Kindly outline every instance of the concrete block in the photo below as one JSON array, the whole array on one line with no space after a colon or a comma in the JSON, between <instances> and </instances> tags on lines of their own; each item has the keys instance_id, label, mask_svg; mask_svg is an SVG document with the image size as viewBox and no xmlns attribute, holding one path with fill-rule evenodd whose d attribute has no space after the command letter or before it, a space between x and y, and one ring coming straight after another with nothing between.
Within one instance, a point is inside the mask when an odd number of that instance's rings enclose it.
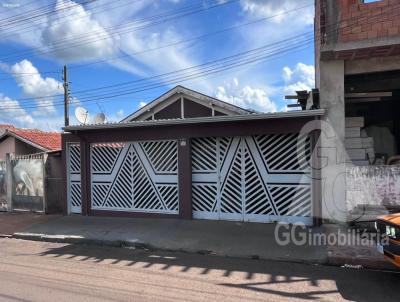
<instances>
[{"instance_id":1,"label":"concrete block","mask_svg":"<svg viewBox=\"0 0 400 302\"><path fill-rule=\"evenodd\" d=\"M345 127L347 128L354 127L358 127L363 128L364 126L364 117L348 117L346 118L345 119Z\"/></svg>"},{"instance_id":2,"label":"concrete block","mask_svg":"<svg viewBox=\"0 0 400 302\"><path fill-rule=\"evenodd\" d=\"M370 164L368 160L353 160L352 163L353 165L358 166L369 166Z\"/></svg>"},{"instance_id":3,"label":"concrete block","mask_svg":"<svg viewBox=\"0 0 400 302\"><path fill-rule=\"evenodd\" d=\"M351 160L365 160L366 158L366 150L361 148L359 149L348 149L347 151L348 155Z\"/></svg>"},{"instance_id":4,"label":"concrete block","mask_svg":"<svg viewBox=\"0 0 400 302\"><path fill-rule=\"evenodd\" d=\"M374 141L372 137L361 138L362 144L362 148L374 148Z\"/></svg>"},{"instance_id":5,"label":"concrete block","mask_svg":"<svg viewBox=\"0 0 400 302\"><path fill-rule=\"evenodd\" d=\"M362 139L360 138L346 138L345 141L345 146L347 149L362 148L363 148L362 141Z\"/></svg>"},{"instance_id":6,"label":"concrete block","mask_svg":"<svg viewBox=\"0 0 400 302\"><path fill-rule=\"evenodd\" d=\"M348 138L357 138L355 137L359 138L360 136L360 127L347 127L349 128L345 128L345 137Z\"/></svg>"}]
</instances>

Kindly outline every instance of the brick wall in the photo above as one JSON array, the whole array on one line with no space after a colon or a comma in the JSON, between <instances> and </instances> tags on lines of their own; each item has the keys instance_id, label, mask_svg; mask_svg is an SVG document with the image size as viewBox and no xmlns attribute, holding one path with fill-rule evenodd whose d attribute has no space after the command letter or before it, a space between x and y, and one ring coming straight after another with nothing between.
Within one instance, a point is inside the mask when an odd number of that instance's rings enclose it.
<instances>
[{"instance_id":1,"label":"brick wall","mask_svg":"<svg viewBox=\"0 0 400 302\"><path fill-rule=\"evenodd\" d=\"M336 0L339 7L339 13L338 18L340 23L337 38L338 42L353 42L368 39L381 38L400 34L400 0L382 0L370 3L365 3L361 0Z\"/></svg>"}]
</instances>

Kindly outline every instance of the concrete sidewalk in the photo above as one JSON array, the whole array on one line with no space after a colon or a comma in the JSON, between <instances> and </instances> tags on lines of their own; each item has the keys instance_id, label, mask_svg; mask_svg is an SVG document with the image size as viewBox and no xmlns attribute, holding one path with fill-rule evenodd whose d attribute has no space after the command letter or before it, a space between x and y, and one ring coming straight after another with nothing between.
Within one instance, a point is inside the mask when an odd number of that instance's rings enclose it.
<instances>
[{"instance_id":1,"label":"concrete sidewalk","mask_svg":"<svg viewBox=\"0 0 400 302\"><path fill-rule=\"evenodd\" d=\"M61 217L61 215L47 215L35 213L27 212L0 212L0 237L11 237L15 233L37 224L47 222L51 220L56 219Z\"/></svg>"},{"instance_id":2,"label":"concrete sidewalk","mask_svg":"<svg viewBox=\"0 0 400 302\"><path fill-rule=\"evenodd\" d=\"M72 243L92 244L114 246L124 246L172 251L179 251L236 257L273 260L318 264L343 265L359 265L363 267L379 269L396 269L390 264L378 253L373 245L369 247L345 246L323 246L295 245L292 241L287 245L279 245L275 237L275 224L245 223L221 221L196 220L123 218L76 216L64 216L39 224L34 225L15 233L13 237L22 239ZM327 228L312 228L310 232L319 234L327 232Z\"/></svg>"},{"instance_id":3,"label":"concrete sidewalk","mask_svg":"<svg viewBox=\"0 0 400 302\"><path fill-rule=\"evenodd\" d=\"M313 263L325 263L327 258L327 251L322 247L298 246L291 245L281 246L276 242L274 234L275 226L271 224L249 223L242 223L222 221L163 219L153 219L97 217L66 216L39 225L35 225L15 234L14 237L24 239L76 243L99 244L114 246L131 246L144 248L202 253L236 257L243 257Z\"/></svg>"}]
</instances>

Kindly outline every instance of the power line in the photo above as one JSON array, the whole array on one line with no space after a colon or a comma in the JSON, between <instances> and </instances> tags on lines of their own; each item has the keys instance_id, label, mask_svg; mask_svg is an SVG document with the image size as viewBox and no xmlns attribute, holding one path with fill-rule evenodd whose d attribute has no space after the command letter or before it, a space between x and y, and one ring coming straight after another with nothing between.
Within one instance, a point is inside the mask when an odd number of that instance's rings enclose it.
<instances>
[{"instance_id":1,"label":"power line","mask_svg":"<svg viewBox=\"0 0 400 302\"><path fill-rule=\"evenodd\" d=\"M197 78L231 69L237 67L264 60L267 58L282 54L297 48L304 44L308 44L314 40L311 38L307 38L309 39L304 40L302 44L297 41L293 41L296 42L295 47L291 46L282 46L279 48L268 53L256 53L256 56L248 57L237 60L233 62L229 62L220 66L209 66L205 69L201 71L187 75L178 75L177 77L170 79L166 81L162 84L147 84L140 86L135 89L123 90L116 94L116 92L108 92L108 94L99 95L94 99L90 99L87 101L97 101L101 99L118 97L119 96L126 95L166 86L178 82L185 81ZM32 108L45 107L49 106L47 105L37 106L32 106ZM80 102L84 102L87 98L84 97ZM18 109L17 107L12 109ZM26 108L31 108L27 106Z\"/></svg>"},{"instance_id":2,"label":"power line","mask_svg":"<svg viewBox=\"0 0 400 302\"><path fill-rule=\"evenodd\" d=\"M92 7L90 10L91 14L96 13L96 14L104 11L110 11L120 7L143 1L144 0L138 0L134 1L128 0L117 0L112 2L108 2ZM32 29L32 25L27 26L27 27L20 28L19 29L18 24L13 26L14 30L10 31L9 27L8 30L7 34L2 36L4 38L8 38L6 37L12 36L16 33L21 34L26 34L26 33L35 31L36 29ZM58 19L59 20L74 16L74 13L73 13L65 15L61 15ZM111 4L116 4L114 3L119 2L121 1L128 1L128 3L124 3L112 7L108 7ZM47 19L42 22L35 23L35 26L41 25L47 23ZM82 19L87 17L86 14L85 16L77 17L73 20L77 20ZM99 10L96 11L97 8L104 7L104 6L108 6L105 9ZM64 24L68 22L68 20L66 20L58 24ZM25 29L29 29L30 30L25 30Z\"/></svg>"},{"instance_id":3,"label":"power line","mask_svg":"<svg viewBox=\"0 0 400 302\"><path fill-rule=\"evenodd\" d=\"M110 94L105 94L96 96L96 100L107 98L117 97L122 95L133 94L138 92L165 86L177 81L185 81L189 80L217 72L220 72L248 64L264 60L269 57L279 55L303 46L304 44L297 43L296 47L292 47L288 48L284 46L274 52L251 57L244 61L236 61L236 64L231 64L223 66L219 68L215 68L206 70L200 73L182 76L172 79L168 82L161 85L159 84L148 84L145 86L139 87L140 89L136 88L136 90L127 90L106 92ZM138 80L132 82L135 82L149 80L149 78L145 78ZM86 90L86 92L88 91L98 90L105 87L103 87ZM43 97L45 98L56 97L57 95ZM312 42L312 37L309 41L305 40L304 42ZM125 86L126 82L124 83L116 84L119 86L122 84ZM342 27L334 30L334 31L339 30L344 28ZM200 66L193 66L192 68L197 68ZM200 65L210 64L210 62L206 63ZM151 85L159 85L157 86L149 86ZM281 41L275 44L282 43ZM221 60L228 58L227 56L226 58L220 59ZM240 54L235 55L230 57L233 57ZM84 100L89 98L85 97ZM36 99L34 98L27 98L30 99ZM346 20L342 20L343 23ZM111 96L110 93L114 93ZM176 73L180 71L175 71ZM80 92L85 92L84 90ZM167 74L174 73L172 72ZM32 107L36 108L37 106ZM154 76L153 78L158 76ZM107 87L108 89L110 85Z\"/></svg>"},{"instance_id":4,"label":"power line","mask_svg":"<svg viewBox=\"0 0 400 302\"><path fill-rule=\"evenodd\" d=\"M53 5L47 5L27 12L22 13L15 16L26 15L27 13L31 14L35 12L35 11L40 12L39 14L27 17L23 19L17 19L11 20L16 16L12 17L6 18L2 20L6 24L5 28L7 28L7 26L15 24L19 22L23 22L30 21L33 19L40 17L45 16L50 12L52 13L72 8L73 7L90 3L94 2L99 0L88 0L84 2L79 4L79 3L72 2L70 5L67 5L59 7L58 9L52 10ZM49 9L43 11L43 7L49 7ZM3 23L0 23L0 28L4 27Z\"/></svg>"},{"instance_id":5,"label":"power line","mask_svg":"<svg viewBox=\"0 0 400 302\"><path fill-rule=\"evenodd\" d=\"M272 43L256 48L245 51L232 55L217 59L197 65L169 72L135 80L127 81L115 84L108 85L84 90L75 91L75 94L87 92L91 91L95 91L104 90L116 87L124 86L140 82L158 79L178 73L189 72L205 66L209 66L215 64L220 64L226 61L233 60L239 57L243 57L248 56L252 54L256 54L260 52L265 51L272 47L292 41L296 42L299 38L300 39L304 36L308 35L312 35L312 30L301 35L296 35L289 38ZM57 95L50 95L38 97L20 98L18 101L47 98L62 96L62 93Z\"/></svg>"},{"instance_id":6,"label":"power line","mask_svg":"<svg viewBox=\"0 0 400 302\"><path fill-rule=\"evenodd\" d=\"M244 23L236 25L212 32L204 34L199 36L170 43L157 47L143 50L132 53L126 53L122 55L116 56L109 58L87 63L70 66L69 69L74 69L97 64L118 59L135 55L145 53L162 49L169 47L178 45L206 38L223 33L239 28L259 23L277 17L304 9L312 5L306 5L302 6L276 14L258 19ZM44 73L53 74L59 73L55 71L48 71L46 72L41 72L41 74L46 74ZM8 78L0 78L0 80L13 79L13 76ZM0 73L1 74L8 74L6 73Z\"/></svg>"},{"instance_id":7,"label":"power line","mask_svg":"<svg viewBox=\"0 0 400 302\"><path fill-rule=\"evenodd\" d=\"M93 36L93 32L85 35L81 35L81 37L89 36L88 38L79 40L81 39L74 37L73 43L66 46L63 44L71 42L71 39L62 39L55 42L52 47L46 50L40 50L40 48L34 48L29 50L11 53L7 54L6 56L1 58L2 61L9 61L16 57L34 52L34 51L39 49L38 54L42 54L51 53L58 50L62 49L62 50L76 47L82 45L88 44L100 41L109 39L112 34L117 34L121 35L144 29L152 26L160 24L179 18L188 16L194 14L212 9L230 4L240 0L230 0L223 2L219 0L209 0L207 7L201 6L197 9L191 10L186 9L187 11L180 12L176 12L172 14L166 14L163 20L160 15L150 17L156 19L156 21L136 27L119 30L110 33L105 31L106 27L102 29L103 35Z\"/></svg>"},{"instance_id":8,"label":"power line","mask_svg":"<svg viewBox=\"0 0 400 302\"><path fill-rule=\"evenodd\" d=\"M69 68L72 69L80 68L88 66L106 62L131 56L145 53L159 50L165 48L178 45L187 43L193 41L203 39L226 32L243 27L255 24L290 13L298 11L311 6L312 5L307 5L295 8L295 9L285 11L271 16L265 17L248 22L236 25L219 30L194 37L170 43L157 47L143 50L132 53L125 53L125 54L104 59L87 63L79 64L70 66Z\"/></svg>"}]
</instances>

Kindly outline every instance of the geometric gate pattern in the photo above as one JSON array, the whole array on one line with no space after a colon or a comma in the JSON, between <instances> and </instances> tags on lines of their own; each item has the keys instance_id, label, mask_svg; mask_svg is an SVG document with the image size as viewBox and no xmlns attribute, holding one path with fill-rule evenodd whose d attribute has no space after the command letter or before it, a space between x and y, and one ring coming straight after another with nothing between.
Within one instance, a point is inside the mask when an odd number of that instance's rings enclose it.
<instances>
[{"instance_id":1,"label":"geometric gate pattern","mask_svg":"<svg viewBox=\"0 0 400 302\"><path fill-rule=\"evenodd\" d=\"M70 212L80 214L81 212L81 171L80 148L80 144L68 144L67 151L67 163L68 175L67 179L68 179L67 193L68 207Z\"/></svg>"},{"instance_id":2,"label":"geometric gate pattern","mask_svg":"<svg viewBox=\"0 0 400 302\"><path fill-rule=\"evenodd\" d=\"M147 141L135 142L91 144L91 209L105 210L139 212L172 214L178 214L179 210L178 177L178 163L177 140L159 140L157 141Z\"/></svg>"},{"instance_id":3,"label":"geometric gate pattern","mask_svg":"<svg viewBox=\"0 0 400 302\"><path fill-rule=\"evenodd\" d=\"M199 219L213 219L261 222L283 221L290 222L301 222L309 225L312 224L312 186L310 165L311 151L310 140L308 136L301 137L297 134L273 134L242 137L217 137L198 138L192 140L192 193L193 217ZM297 157L297 150L302 150L302 154ZM297 149L299 145L302 149Z\"/></svg>"}]
</instances>

